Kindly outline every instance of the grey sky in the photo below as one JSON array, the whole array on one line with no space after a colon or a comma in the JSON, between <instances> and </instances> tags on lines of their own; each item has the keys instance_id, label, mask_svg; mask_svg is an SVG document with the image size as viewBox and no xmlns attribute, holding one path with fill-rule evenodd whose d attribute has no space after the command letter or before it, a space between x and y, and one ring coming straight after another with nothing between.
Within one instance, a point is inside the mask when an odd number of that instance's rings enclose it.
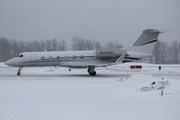
<instances>
[{"instance_id":1,"label":"grey sky","mask_svg":"<svg viewBox=\"0 0 180 120\"><path fill-rule=\"evenodd\" d=\"M160 41L171 41L176 40L180 41L180 0L0 0L0 37L5 37L9 39L24 40L43 40L56 38L62 40L71 41L72 36L84 37L82 38L89 39L99 41L102 43L112 40L113 41L118 41L125 46L131 45L139 36L144 29L150 28L154 28L164 30L174 30L161 35L160 36Z\"/></svg>"}]
</instances>

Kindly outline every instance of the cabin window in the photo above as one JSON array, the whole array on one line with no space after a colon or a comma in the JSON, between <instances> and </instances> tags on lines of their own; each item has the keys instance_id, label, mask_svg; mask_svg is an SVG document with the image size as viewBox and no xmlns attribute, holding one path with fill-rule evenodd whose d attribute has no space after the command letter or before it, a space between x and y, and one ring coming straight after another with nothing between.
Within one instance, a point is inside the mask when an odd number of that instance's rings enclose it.
<instances>
[{"instance_id":1,"label":"cabin window","mask_svg":"<svg viewBox=\"0 0 180 120\"><path fill-rule=\"evenodd\" d=\"M41 60L45 60L45 57L43 56L42 55Z\"/></svg>"},{"instance_id":2,"label":"cabin window","mask_svg":"<svg viewBox=\"0 0 180 120\"><path fill-rule=\"evenodd\" d=\"M20 54L19 57L23 57L23 54Z\"/></svg>"},{"instance_id":3,"label":"cabin window","mask_svg":"<svg viewBox=\"0 0 180 120\"><path fill-rule=\"evenodd\" d=\"M49 59L53 59L52 55L51 57L50 55Z\"/></svg>"},{"instance_id":4,"label":"cabin window","mask_svg":"<svg viewBox=\"0 0 180 120\"><path fill-rule=\"evenodd\" d=\"M65 56L65 59L68 59L68 56Z\"/></svg>"},{"instance_id":5,"label":"cabin window","mask_svg":"<svg viewBox=\"0 0 180 120\"><path fill-rule=\"evenodd\" d=\"M60 56L57 56L57 59L60 59Z\"/></svg>"},{"instance_id":6,"label":"cabin window","mask_svg":"<svg viewBox=\"0 0 180 120\"><path fill-rule=\"evenodd\" d=\"M82 55L81 54L80 59L84 59L84 56Z\"/></svg>"},{"instance_id":7,"label":"cabin window","mask_svg":"<svg viewBox=\"0 0 180 120\"><path fill-rule=\"evenodd\" d=\"M76 56L72 56L72 59L76 59Z\"/></svg>"}]
</instances>

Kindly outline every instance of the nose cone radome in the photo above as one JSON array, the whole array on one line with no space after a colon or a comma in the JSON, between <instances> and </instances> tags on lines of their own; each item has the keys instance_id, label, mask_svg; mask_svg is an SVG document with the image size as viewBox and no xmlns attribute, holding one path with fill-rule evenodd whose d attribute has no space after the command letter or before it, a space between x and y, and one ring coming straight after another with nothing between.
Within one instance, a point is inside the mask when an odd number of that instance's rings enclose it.
<instances>
[{"instance_id":1,"label":"nose cone radome","mask_svg":"<svg viewBox=\"0 0 180 120\"><path fill-rule=\"evenodd\" d=\"M11 66L11 60L9 60L5 62L5 64Z\"/></svg>"},{"instance_id":2,"label":"nose cone radome","mask_svg":"<svg viewBox=\"0 0 180 120\"><path fill-rule=\"evenodd\" d=\"M14 66L15 64L14 59L11 59L5 62L5 64L9 66Z\"/></svg>"}]
</instances>

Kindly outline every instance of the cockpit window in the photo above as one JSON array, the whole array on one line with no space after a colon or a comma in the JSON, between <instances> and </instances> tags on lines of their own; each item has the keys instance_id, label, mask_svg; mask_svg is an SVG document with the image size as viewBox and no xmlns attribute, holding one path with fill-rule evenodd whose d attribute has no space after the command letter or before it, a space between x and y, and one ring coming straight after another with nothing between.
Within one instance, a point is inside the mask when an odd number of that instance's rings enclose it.
<instances>
[{"instance_id":1,"label":"cockpit window","mask_svg":"<svg viewBox=\"0 0 180 120\"><path fill-rule=\"evenodd\" d=\"M23 57L23 54L20 54L19 57Z\"/></svg>"}]
</instances>

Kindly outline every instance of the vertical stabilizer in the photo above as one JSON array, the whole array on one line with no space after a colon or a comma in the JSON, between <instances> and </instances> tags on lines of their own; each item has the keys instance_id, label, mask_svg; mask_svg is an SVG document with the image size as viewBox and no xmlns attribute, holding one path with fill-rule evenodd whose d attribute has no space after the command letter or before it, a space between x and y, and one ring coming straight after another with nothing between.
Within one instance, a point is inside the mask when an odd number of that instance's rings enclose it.
<instances>
[{"instance_id":1,"label":"vertical stabilizer","mask_svg":"<svg viewBox=\"0 0 180 120\"><path fill-rule=\"evenodd\" d=\"M144 30L140 36L135 42L130 49L131 50L135 52L140 52L150 54L152 54L153 49L154 49L155 44L157 41L159 34L163 32L160 31L155 29L148 29Z\"/></svg>"}]
</instances>

